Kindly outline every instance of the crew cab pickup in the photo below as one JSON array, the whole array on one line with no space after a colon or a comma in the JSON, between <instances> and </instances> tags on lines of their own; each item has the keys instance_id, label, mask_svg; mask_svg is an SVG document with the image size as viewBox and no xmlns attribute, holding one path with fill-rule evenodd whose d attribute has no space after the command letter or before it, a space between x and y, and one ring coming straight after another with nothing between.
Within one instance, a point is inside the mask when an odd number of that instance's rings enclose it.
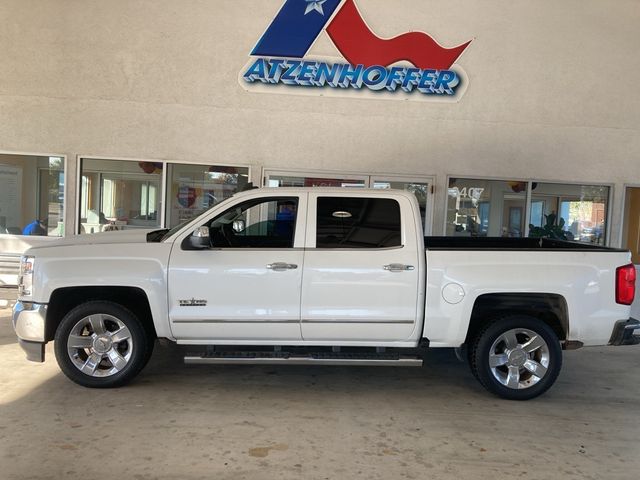
<instances>
[{"instance_id":1,"label":"crew cab pickup","mask_svg":"<svg viewBox=\"0 0 640 480\"><path fill-rule=\"evenodd\" d=\"M236 194L191 221L170 230L110 232L64 239L48 246L31 248L22 259L19 300L13 311L13 326L29 360L44 362L44 345L53 339L56 357L62 371L72 380L87 387L121 386L139 373L149 359L156 337L191 346L197 353L185 357L186 363L422 366L425 348L456 348L461 359L465 354L475 376L487 390L508 399L528 399L541 394L553 384L561 369L563 351L586 346L636 344L640 338L634 335L640 323L629 316L637 276L627 251L584 244L542 239L424 237L418 203L413 195L404 191L303 188L256 189Z\"/></svg>"}]
</instances>

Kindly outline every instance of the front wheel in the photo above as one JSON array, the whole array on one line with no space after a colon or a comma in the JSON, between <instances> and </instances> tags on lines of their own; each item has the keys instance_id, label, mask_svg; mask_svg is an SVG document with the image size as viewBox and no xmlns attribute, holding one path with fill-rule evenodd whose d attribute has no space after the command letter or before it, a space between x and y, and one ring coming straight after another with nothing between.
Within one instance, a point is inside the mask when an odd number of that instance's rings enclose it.
<instances>
[{"instance_id":1,"label":"front wheel","mask_svg":"<svg viewBox=\"0 0 640 480\"><path fill-rule=\"evenodd\" d=\"M135 315L123 306L112 302L102 301L91 301L80 305L71 310L62 320L56 331L54 342L56 359L63 373L74 382L86 387L105 388L121 386L133 379L145 365L151 354L154 343Z\"/></svg>"},{"instance_id":2,"label":"front wheel","mask_svg":"<svg viewBox=\"0 0 640 480\"><path fill-rule=\"evenodd\" d=\"M562 363L562 352L557 335L547 324L537 318L524 315L515 315L496 320L480 331L471 345L469 356L471 370L483 386L489 391L505 399L520 400L527 400L540 395L550 388L558 377Z\"/></svg>"}]
</instances>

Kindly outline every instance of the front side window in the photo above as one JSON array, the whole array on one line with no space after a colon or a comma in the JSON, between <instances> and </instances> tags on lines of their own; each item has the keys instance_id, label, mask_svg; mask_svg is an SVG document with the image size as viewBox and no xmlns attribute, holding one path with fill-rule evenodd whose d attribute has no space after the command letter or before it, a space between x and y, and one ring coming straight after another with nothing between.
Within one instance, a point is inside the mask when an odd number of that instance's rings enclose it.
<instances>
[{"instance_id":1,"label":"front side window","mask_svg":"<svg viewBox=\"0 0 640 480\"><path fill-rule=\"evenodd\" d=\"M81 164L80 203L80 233L96 233L104 231L160 227L159 209L162 195L161 181L163 166L163 162L142 162L100 159L83 159Z\"/></svg>"},{"instance_id":2,"label":"front side window","mask_svg":"<svg viewBox=\"0 0 640 480\"><path fill-rule=\"evenodd\" d=\"M64 235L63 213L64 199L64 161L62 157L52 156L35 156L0 154L0 235L57 236Z\"/></svg>"},{"instance_id":3,"label":"front side window","mask_svg":"<svg viewBox=\"0 0 640 480\"><path fill-rule=\"evenodd\" d=\"M401 230L400 207L397 201L391 199L375 198L343 197L318 197L317 202L316 248L384 248L401 246Z\"/></svg>"},{"instance_id":4,"label":"front side window","mask_svg":"<svg viewBox=\"0 0 640 480\"><path fill-rule=\"evenodd\" d=\"M277 198L251 200L235 206L229 209L209 222L211 245L215 248L293 248L298 202L298 197L279 197Z\"/></svg>"}]
</instances>

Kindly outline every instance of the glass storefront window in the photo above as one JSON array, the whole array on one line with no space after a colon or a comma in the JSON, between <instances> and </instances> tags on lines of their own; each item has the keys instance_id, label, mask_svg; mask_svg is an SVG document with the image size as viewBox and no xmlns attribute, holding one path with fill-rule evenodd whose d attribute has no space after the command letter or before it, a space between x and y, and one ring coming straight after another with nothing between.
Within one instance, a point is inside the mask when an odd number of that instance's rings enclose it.
<instances>
[{"instance_id":1,"label":"glass storefront window","mask_svg":"<svg viewBox=\"0 0 640 480\"><path fill-rule=\"evenodd\" d=\"M163 166L163 162L142 162L100 159L83 159L81 165L80 202L80 233L95 233L105 231L160 227L160 207L162 192L161 183Z\"/></svg>"},{"instance_id":2,"label":"glass storefront window","mask_svg":"<svg viewBox=\"0 0 640 480\"><path fill-rule=\"evenodd\" d=\"M55 156L35 156L0 154L0 235L21 235L60 236L64 235L63 213L64 197L64 158Z\"/></svg>"},{"instance_id":3,"label":"glass storefront window","mask_svg":"<svg viewBox=\"0 0 640 480\"><path fill-rule=\"evenodd\" d=\"M524 236L525 209L527 182L515 180L509 181L450 178L448 186L447 199L447 213L446 236L516 237Z\"/></svg>"},{"instance_id":4,"label":"glass storefront window","mask_svg":"<svg viewBox=\"0 0 640 480\"><path fill-rule=\"evenodd\" d=\"M516 180L506 181L450 178L448 189L447 222L447 235L521 237L525 235L532 237L542 237L585 242L606 245L606 236L608 201L610 190L608 186L594 185L578 185L554 183L532 182ZM529 222L525 229L526 196L529 188L531 192L531 198L528 206Z\"/></svg>"},{"instance_id":5,"label":"glass storefront window","mask_svg":"<svg viewBox=\"0 0 640 480\"><path fill-rule=\"evenodd\" d=\"M185 164L168 164L168 176L167 227L172 228L183 222L195 217L219 202L228 198L238 191L242 190L247 185L249 172L245 167L216 166Z\"/></svg>"},{"instance_id":6,"label":"glass storefront window","mask_svg":"<svg viewBox=\"0 0 640 480\"><path fill-rule=\"evenodd\" d=\"M531 186L532 190L530 215L529 236L537 237L544 236L604 245L606 240L606 227L609 191L609 187L603 186L544 183L533 182Z\"/></svg>"}]
</instances>

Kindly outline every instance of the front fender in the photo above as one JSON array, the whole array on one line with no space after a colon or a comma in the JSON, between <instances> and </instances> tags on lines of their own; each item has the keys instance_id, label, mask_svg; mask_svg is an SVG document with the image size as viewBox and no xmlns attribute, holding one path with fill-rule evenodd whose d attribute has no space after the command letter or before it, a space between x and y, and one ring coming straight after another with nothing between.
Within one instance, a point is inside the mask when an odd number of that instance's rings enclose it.
<instances>
[{"instance_id":1,"label":"front fender","mask_svg":"<svg viewBox=\"0 0 640 480\"><path fill-rule=\"evenodd\" d=\"M159 337L172 338L168 320L167 295L167 267L171 244L154 243L156 244L136 244L130 245L112 244L93 245L73 248L66 246L37 251L36 259L33 301L45 304L49 303L53 292L59 289L71 287L92 287L109 286L136 287L142 289L147 296L156 332Z\"/></svg>"}]
</instances>

